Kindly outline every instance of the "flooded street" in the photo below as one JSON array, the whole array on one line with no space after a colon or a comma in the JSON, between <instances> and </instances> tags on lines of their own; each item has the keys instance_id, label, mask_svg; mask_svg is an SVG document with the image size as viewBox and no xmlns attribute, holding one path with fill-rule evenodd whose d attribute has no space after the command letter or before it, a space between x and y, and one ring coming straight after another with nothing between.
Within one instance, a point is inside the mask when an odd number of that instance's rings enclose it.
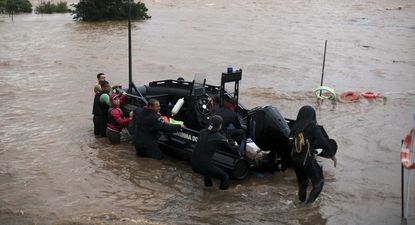
<instances>
[{"instance_id":1,"label":"flooded street","mask_svg":"<svg viewBox=\"0 0 415 225\"><path fill-rule=\"evenodd\" d=\"M297 186L294 172L290 169L284 173L267 174L262 178L253 175L244 180L231 182L229 191L221 191L216 188L204 188L201 176L191 170L190 163L169 157L160 161L136 157L134 147L128 142L114 147L104 138L94 138L92 116L93 89L97 73L104 72L112 84L128 85L127 21L93 23L75 22L69 14L40 15L32 14L15 15L13 20L3 14L0 18L0 224L283 224L374 224L387 225L400 223L401 209L399 152L401 140L415 124L412 115L415 111L415 2L406 0L352 1L295 0L291 1L202 0L145 0L152 19L133 23L133 80L138 86L154 80L174 79L180 76L191 81L196 73L207 74L207 83L219 85L221 72L229 65L243 70L240 101L249 108L270 104L276 106L284 117L295 118L300 107L306 104L316 107L318 121L339 144L337 169L333 167L332 160L321 159L326 180L323 191L317 202L309 206L301 206L297 199ZM350 90L361 92L371 90L380 93L382 97L373 100L361 99L355 103L329 102L318 104L312 91L320 85L324 40L328 40L324 79L324 84L333 88L339 93ZM415 224L415 196L410 207L408 224Z\"/></svg>"}]
</instances>

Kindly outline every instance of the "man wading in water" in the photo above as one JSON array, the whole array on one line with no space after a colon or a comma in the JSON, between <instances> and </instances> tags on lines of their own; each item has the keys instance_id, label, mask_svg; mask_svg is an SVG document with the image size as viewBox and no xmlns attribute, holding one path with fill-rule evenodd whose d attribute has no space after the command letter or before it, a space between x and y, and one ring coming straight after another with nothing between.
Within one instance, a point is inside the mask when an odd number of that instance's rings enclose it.
<instances>
[{"instance_id":1,"label":"man wading in water","mask_svg":"<svg viewBox=\"0 0 415 225\"><path fill-rule=\"evenodd\" d=\"M150 99L144 109L138 108L133 112L136 117L135 129L133 138L133 142L135 146L137 156L150 157L158 160L162 159L162 153L158 145L157 140L161 136L160 131L167 132L177 132L184 128L184 125L176 125L167 123L163 121L159 112L160 110L160 102L155 99Z\"/></svg>"},{"instance_id":2,"label":"man wading in water","mask_svg":"<svg viewBox=\"0 0 415 225\"><path fill-rule=\"evenodd\" d=\"M108 82L106 81L101 81L100 84L102 91L96 92L93 105L93 109L92 114L93 112L94 133L95 135L99 135L103 137L106 137L106 131L108 119L108 115L107 114L110 106L109 97L110 86Z\"/></svg>"}]
</instances>

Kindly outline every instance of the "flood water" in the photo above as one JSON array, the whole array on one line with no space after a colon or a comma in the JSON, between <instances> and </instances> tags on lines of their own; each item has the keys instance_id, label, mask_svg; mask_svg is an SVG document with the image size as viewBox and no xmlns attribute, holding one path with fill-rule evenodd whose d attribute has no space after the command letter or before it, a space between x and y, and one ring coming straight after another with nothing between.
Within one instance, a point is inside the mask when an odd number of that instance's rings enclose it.
<instances>
[{"instance_id":1,"label":"flood water","mask_svg":"<svg viewBox=\"0 0 415 225\"><path fill-rule=\"evenodd\" d=\"M145 0L152 19L133 23L133 79L138 86L153 80L182 77L190 81L196 73L205 73L209 83L219 85L221 72L229 65L243 70L240 101L247 107L272 104L287 118L295 118L298 110L305 103L317 108L317 118L339 145L337 169L330 160L322 159L326 181L323 192L317 202L309 206L301 206L298 201L295 175L291 169L284 173L267 174L262 178L253 175L243 181L232 181L229 191L221 191L216 188L204 188L201 176L192 172L189 163L168 157L161 161L136 157L133 145L126 143L112 147L105 138L94 138L91 112L93 97L92 89L98 72L106 72L109 82L128 86L127 22L86 23L73 21L69 14L47 15L15 15L13 22L7 15L0 18L0 224L334 224L399 224L401 213L401 174L399 154L401 139L414 125L412 114L415 110L415 2L406 0L352 1L295 0L291 1L264 0L260 1L234 0ZM325 40L328 40L324 79L324 84L340 92L373 90L383 96L375 100L364 99L351 103L325 101L319 105L312 91L319 86ZM408 223L415 224L415 204L412 200Z\"/></svg>"}]
</instances>

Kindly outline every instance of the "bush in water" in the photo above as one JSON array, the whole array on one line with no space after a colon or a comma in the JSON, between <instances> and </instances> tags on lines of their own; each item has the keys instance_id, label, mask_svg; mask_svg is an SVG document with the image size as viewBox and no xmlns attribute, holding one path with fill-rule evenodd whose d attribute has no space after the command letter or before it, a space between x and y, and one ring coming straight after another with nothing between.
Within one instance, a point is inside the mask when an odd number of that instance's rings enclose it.
<instances>
[{"instance_id":1,"label":"bush in water","mask_svg":"<svg viewBox=\"0 0 415 225\"><path fill-rule=\"evenodd\" d=\"M67 2L60 2L56 4L54 4L49 1L50 2L41 2L41 4L35 8L35 12L38 13L65 13L69 11L67 6Z\"/></svg>"},{"instance_id":2,"label":"bush in water","mask_svg":"<svg viewBox=\"0 0 415 225\"><path fill-rule=\"evenodd\" d=\"M128 1L124 0L80 0L79 3L70 5L74 7L74 9L72 12L74 20L91 21L114 20L123 20L128 19L128 10L129 8ZM144 3L139 2L135 3L131 0L131 18L137 20L142 20L152 18L146 14L148 10Z\"/></svg>"},{"instance_id":3,"label":"bush in water","mask_svg":"<svg viewBox=\"0 0 415 225\"><path fill-rule=\"evenodd\" d=\"M6 4L6 0L0 0L0 13L5 13L6 12L5 8Z\"/></svg>"},{"instance_id":4,"label":"bush in water","mask_svg":"<svg viewBox=\"0 0 415 225\"><path fill-rule=\"evenodd\" d=\"M28 0L0 0L0 13L6 13L10 14L21 13L31 13L32 11L32 5L30 1Z\"/></svg>"}]
</instances>

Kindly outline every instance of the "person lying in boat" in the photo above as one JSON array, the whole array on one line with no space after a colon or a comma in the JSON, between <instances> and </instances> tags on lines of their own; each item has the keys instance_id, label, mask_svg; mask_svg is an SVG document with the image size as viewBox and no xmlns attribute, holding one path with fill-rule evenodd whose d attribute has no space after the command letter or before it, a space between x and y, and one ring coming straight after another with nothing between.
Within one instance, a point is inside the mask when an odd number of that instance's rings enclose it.
<instances>
[{"instance_id":1,"label":"person lying in boat","mask_svg":"<svg viewBox=\"0 0 415 225\"><path fill-rule=\"evenodd\" d=\"M212 159L215 152L220 149L225 149L229 151L238 151L238 147L233 146L229 143L227 138L221 134L221 130L223 121L221 116L217 115L211 117L208 128L206 128L200 131L197 143L195 148L191 156L191 165L194 172L204 175L204 183L207 187L213 186L212 178L220 179L221 182L219 187L222 191L228 189L229 185L229 175L220 168L216 166L212 163Z\"/></svg>"},{"instance_id":2,"label":"person lying in boat","mask_svg":"<svg viewBox=\"0 0 415 225\"><path fill-rule=\"evenodd\" d=\"M123 128L131 121L133 117L133 113L132 110L129 114L129 117L125 117L123 116L123 112L120 107L121 105L121 99L125 96L114 93L110 95L110 99L111 107L108 111L108 121L107 125L106 134L109 140L112 144L117 144L121 143L121 134L120 134Z\"/></svg>"},{"instance_id":3,"label":"person lying in boat","mask_svg":"<svg viewBox=\"0 0 415 225\"><path fill-rule=\"evenodd\" d=\"M101 90L96 93L94 99L93 108L92 115L93 113L94 133L95 135L99 135L103 137L106 137L106 131L108 120L108 116L107 114L110 107L109 95L108 94L110 90L110 86L108 82L106 81L100 81L100 84Z\"/></svg>"},{"instance_id":4,"label":"person lying in boat","mask_svg":"<svg viewBox=\"0 0 415 225\"><path fill-rule=\"evenodd\" d=\"M324 149L320 156L332 159L336 168L337 160L335 156L337 149L337 144L333 139L329 139L327 135L324 134L321 127L317 125L315 109L310 106L303 106L299 111L295 123L294 123L290 133L290 139L292 147L292 153L293 167L295 171L299 190L298 191L299 200L302 202L310 203L314 202L322 190L324 183L324 178L322 168L317 162L314 151L316 147ZM307 200L307 189L310 179L313 187Z\"/></svg>"},{"instance_id":5,"label":"person lying in boat","mask_svg":"<svg viewBox=\"0 0 415 225\"><path fill-rule=\"evenodd\" d=\"M174 124L170 124L163 121L159 112L160 110L160 102L155 99L150 99L147 105L143 108L138 108L134 111L135 119L135 129L133 137L133 143L135 147L137 156L150 157L156 159L162 159L162 153L158 145L157 141L160 136L160 131L167 132L176 132L181 130L185 125Z\"/></svg>"},{"instance_id":6,"label":"person lying in boat","mask_svg":"<svg viewBox=\"0 0 415 225\"><path fill-rule=\"evenodd\" d=\"M235 141L240 145L242 140L245 138L245 132L243 128L239 118L236 112L235 112L237 105L236 101L234 98L230 98L232 99L224 100L223 106L215 109L213 114L221 116L223 120L223 132L227 135L225 136Z\"/></svg>"}]
</instances>

